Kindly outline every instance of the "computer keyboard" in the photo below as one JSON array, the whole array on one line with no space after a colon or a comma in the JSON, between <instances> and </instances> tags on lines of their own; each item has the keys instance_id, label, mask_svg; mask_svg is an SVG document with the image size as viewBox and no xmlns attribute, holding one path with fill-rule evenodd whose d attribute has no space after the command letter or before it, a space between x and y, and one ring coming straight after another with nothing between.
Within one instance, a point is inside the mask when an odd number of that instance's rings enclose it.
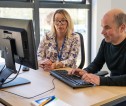
<instances>
[{"instance_id":1,"label":"computer keyboard","mask_svg":"<svg viewBox=\"0 0 126 106\"><path fill-rule=\"evenodd\" d=\"M85 82L83 82L85 81L81 79L81 77L74 75L68 75L68 72L65 70L54 70L50 71L50 74L58 79L62 81L68 85L73 88L77 88L88 87L93 86L93 84Z\"/></svg>"}]
</instances>

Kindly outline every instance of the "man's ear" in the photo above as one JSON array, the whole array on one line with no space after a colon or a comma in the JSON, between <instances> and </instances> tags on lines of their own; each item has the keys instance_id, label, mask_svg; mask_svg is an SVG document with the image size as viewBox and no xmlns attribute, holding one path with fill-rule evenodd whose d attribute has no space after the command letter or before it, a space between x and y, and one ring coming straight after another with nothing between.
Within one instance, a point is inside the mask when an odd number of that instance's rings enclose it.
<instances>
[{"instance_id":1,"label":"man's ear","mask_svg":"<svg viewBox=\"0 0 126 106\"><path fill-rule=\"evenodd\" d=\"M119 28L120 33L122 33L126 31L126 24L122 24Z\"/></svg>"}]
</instances>

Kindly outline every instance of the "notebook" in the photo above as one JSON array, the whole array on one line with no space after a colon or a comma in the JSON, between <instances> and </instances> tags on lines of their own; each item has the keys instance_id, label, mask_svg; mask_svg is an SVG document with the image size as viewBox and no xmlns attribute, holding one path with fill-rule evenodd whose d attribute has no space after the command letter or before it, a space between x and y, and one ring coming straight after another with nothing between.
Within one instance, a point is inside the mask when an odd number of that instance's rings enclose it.
<instances>
[{"instance_id":1,"label":"notebook","mask_svg":"<svg viewBox=\"0 0 126 106\"><path fill-rule=\"evenodd\" d=\"M50 96L48 97L42 98L31 102L32 106L72 106L70 105L69 104L54 96ZM49 99L47 98L52 98L54 99L44 105L43 103L46 102L44 101Z\"/></svg>"}]
</instances>

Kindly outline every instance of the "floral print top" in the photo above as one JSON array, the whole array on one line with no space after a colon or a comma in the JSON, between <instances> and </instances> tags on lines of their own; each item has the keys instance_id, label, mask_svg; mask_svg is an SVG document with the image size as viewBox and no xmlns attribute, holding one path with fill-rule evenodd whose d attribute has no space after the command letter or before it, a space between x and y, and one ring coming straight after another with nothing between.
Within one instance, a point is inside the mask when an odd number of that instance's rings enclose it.
<instances>
[{"instance_id":1,"label":"floral print top","mask_svg":"<svg viewBox=\"0 0 126 106\"><path fill-rule=\"evenodd\" d=\"M61 61L64 65L64 67L69 67L74 68L78 67L76 65L77 57L79 52L80 44L80 40L79 35L74 33L74 35L73 33L70 37L66 37L64 44L64 46L62 50L62 53L60 63ZM57 36L48 34L44 36L40 43L38 48L37 55L38 60L42 60L46 59L46 58L51 60L52 62L56 62L58 60L58 56L56 44L56 40L55 39L56 37Z\"/></svg>"}]
</instances>

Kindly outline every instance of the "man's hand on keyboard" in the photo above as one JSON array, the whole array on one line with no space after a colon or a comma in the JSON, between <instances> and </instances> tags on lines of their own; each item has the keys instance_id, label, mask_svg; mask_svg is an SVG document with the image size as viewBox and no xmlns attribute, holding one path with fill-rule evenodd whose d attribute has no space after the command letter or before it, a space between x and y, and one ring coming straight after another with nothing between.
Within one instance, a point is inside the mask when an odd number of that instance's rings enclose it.
<instances>
[{"instance_id":1,"label":"man's hand on keyboard","mask_svg":"<svg viewBox=\"0 0 126 106\"><path fill-rule=\"evenodd\" d=\"M101 84L100 83L100 77L94 74L89 73L85 73L82 77L83 80L90 83L97 85Z\"/></svg>"},{"instance_id":2,"label":"man's hand on keyboard","mask_svg":"<svg viewBox=\"0 0 126 106\"><path fill-rule=\"evenodd\" d=\"M80 69L73 69L67 73L70 75L74 75L74 74L79 76L83 76L86 72L87 74L87 71Z\"/></svg>"},{"instance_id":3,"label":"man's hand on keyboard","mask_svg":"<svg viewBox=\"0 0 126 106\"><path fill-rule=\"evenodd\" d=\"M100 77L94 74L87 73L87 71L80 69L73 69L67 73L70 75L74 75L73 74L81 76L84 81L97 85L101 84L100 83Z\"/></svg>"}]
</instances>

